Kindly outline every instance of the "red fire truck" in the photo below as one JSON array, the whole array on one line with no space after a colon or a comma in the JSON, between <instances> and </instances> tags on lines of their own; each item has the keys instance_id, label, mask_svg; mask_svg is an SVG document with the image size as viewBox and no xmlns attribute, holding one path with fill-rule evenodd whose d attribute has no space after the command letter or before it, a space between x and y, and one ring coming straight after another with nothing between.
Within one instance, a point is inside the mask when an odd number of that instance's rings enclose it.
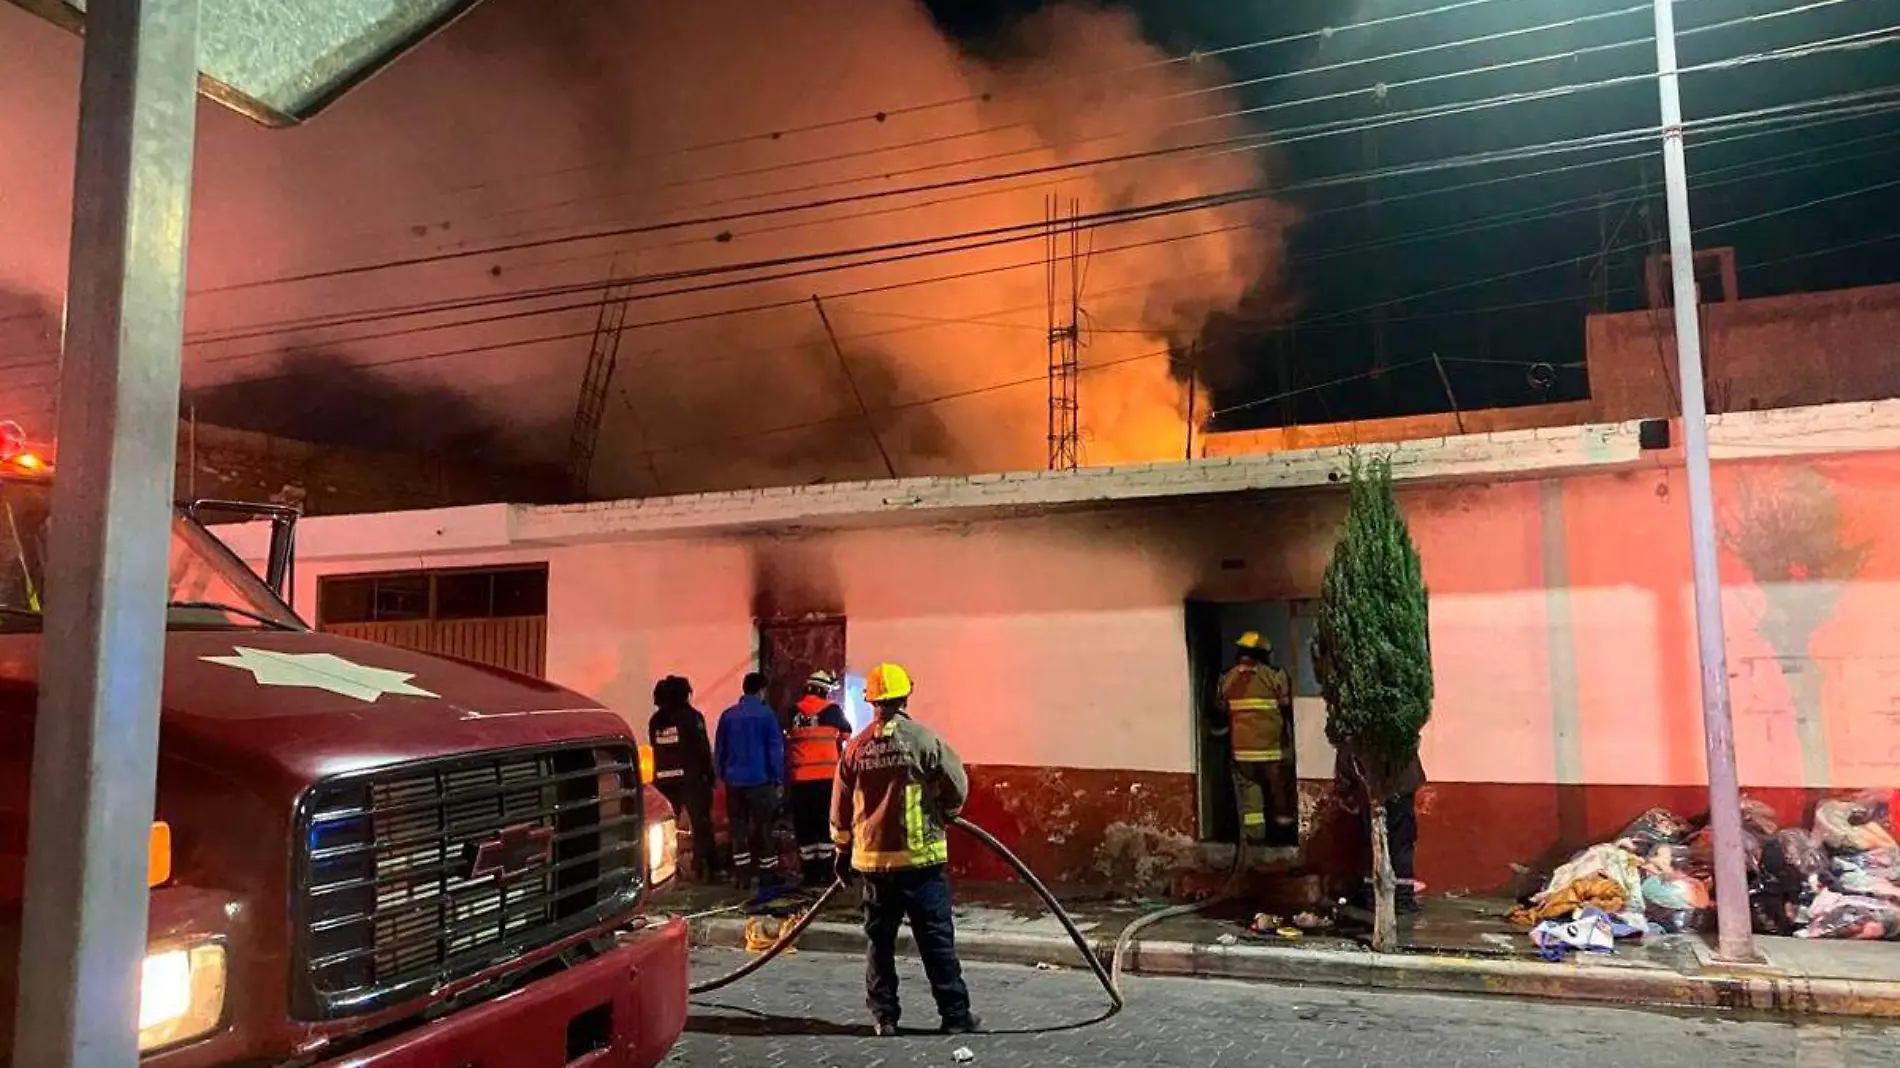
<instances>
[{"instance_id":1,"label":"red fire truck","mask_svg":"<svg viewBox=\"0 0 1900 1068\"><path fill-rule=\"evenodd\" d=\"M193 509L180 509L170 528L170 585L157 792L151 838L149 930L138 1025L144 1064L159 1068L217 1065L490 1068L655 1066L684 1027L688 980L684 921L649 917L646 906L675 871L673 813L650 785L651 759L619 716L568 690L508 671L312 632L278 596L288 569L294 513L259 509L278 524L264 581L198 522ZM0 454L0 1067L9 1063L18 975L31 754L41 649L42 580L52 465L16 442Z\"/></svg>"}]
</instances>

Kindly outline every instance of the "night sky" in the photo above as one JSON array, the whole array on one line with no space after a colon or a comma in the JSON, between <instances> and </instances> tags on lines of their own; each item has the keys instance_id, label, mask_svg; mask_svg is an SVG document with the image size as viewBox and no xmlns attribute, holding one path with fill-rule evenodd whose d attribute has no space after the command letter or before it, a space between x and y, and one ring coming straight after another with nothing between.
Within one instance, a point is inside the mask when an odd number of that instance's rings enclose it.
<instances>
[{"instance_id":1,"label":"night sky","mask_svg":"<svg viewBox=\"0 0 1900 1068\"><path fill-rule=\"evenodd\" d=\"M1442 357L1460 407L1473 408L1585 399L1584 314L1640 308L1643 257L1666 244L1659 152L1646 143L1287 194L1308 216L1295 231L1287 282L1299 308L1287 325L1278 300L1210 327L1202 349L1218 410L1248 405L1219 419L1223 429L1446 410L1449 405L1430 357ZM1255 118L1262 130L1283 130L1654 71L1650 5L1610 0L1541 0L1478 5L1467 11L1222 56L1231 79L1257 78L1632 8L1638 10L1547 31L1242 88L1241 106L1272 109ZM1900 171L1900 112L1772 132L1698 150L1693 135L1689 160L1698 247L1734 246L1744 298L1900 281L1900 189L1871 190ZM1273 162L1274 181L1288 185L1486 151L1652 126L1660 121L1653 83L1636 80L1575 95L1285 145ZM1880 0L1814 4L1788 0L1690 0L1677 6L1683 67L1895 26L1900 6ZM1301 0L1240 4L1225 0L1137 0L1145 30L1171 54L1204 51L1440 6L1444 0ZM1900 43L1684 76L1684 117L1693 120L1900 85ZM1031 0L927 0L937 22L976 54L986 53L1010 20L1039 6ZM1385 97L1311 102L1313 97L1579 50L1573 58L1389 89ZM1561 168L1569 171L1434 195L1434 189ZM1725 28L1698 29L1776 11L1787 15ZM1640 152L1645 159L1580 166ZM1703 142L1744 132L1731 128L1702 136ZM1894 94L1866 102L1893 105Z\"/></svg>"},{"instance_id":2,"label":"night sky","mask_svg":"<svg viewBox=\"0 0 1900 1068\"><path fill-rule=\"evenodd\" d=\"M605 413L593 494L633 496L881 477L1030 469L1047 463L1047 309L1039 224L1050 189L1092 212L1263 188L1270 196L1101 227L1083 291L1082 463L1141 462L1183 455L1190 367L1209 385L1216 430L1450 410L1439 362L1462 409L1584 399L1585 315L1643 307L1643 261L1666 245L1649 0L1129 0L1097 10L1044 10L1036 0L491 0L306 125L267 131L207 103L198 114L184 376L188 409L204 421L325 443L543 465L565 462L606 277L643 276ZM1689 157L1698 247L1734 246L1744 298L1900 280L1900 40L1685 75L1684 105L1691 124ZM0 1L0 163L0 382L12 417L51 426L69 218L80 43ZM1861 35L1900 37L1900 0L1678 0L1686 67ZM998 227L1018 230L1015 246L936 248ZM1182 143L1265 135L1266 149L1180 151ZM927 249L902 262L850 252L895 244ZM675 286L704 272L728 289ZM1581 137L1600 140L1586 151L1548 151ZM816 267L760 273L777 260Z\"/></svg>"}]
</instances>

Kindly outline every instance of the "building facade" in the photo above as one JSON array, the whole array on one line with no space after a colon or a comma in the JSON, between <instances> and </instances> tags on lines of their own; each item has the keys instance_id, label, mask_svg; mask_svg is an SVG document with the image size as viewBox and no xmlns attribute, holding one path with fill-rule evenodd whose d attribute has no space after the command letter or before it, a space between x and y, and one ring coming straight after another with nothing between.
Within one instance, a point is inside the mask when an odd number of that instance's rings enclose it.
<instances>
[{"instance_id":1,"label":"building facade","mask_svg":"<svg viewBox=\"0 0 1900 1068\"><path fill-rule=\"evenodd\" d=\"M917 679L916 714L936 725L972 766L971 817L1019 848L1044 877L1079 883L1151 878L1233 829L1224 766L1206 731L1207 698L1233 637L1246 628L1272 635L1296 678L1295 743L1307 863L1322 871L1357 859L1322 805L1334 764L1307 655L1311 612L1344 506L1345 450L1318 450L1068 473L850 484L569 506L494 506L314 519L300 535L299 601L321 626L360 624L367 586L506 570L544 574L541 663L518 665L598 697L643 726L653 680L671 672L689 675L709 716L736 697L740 676L761 662L784 675L833 657L856 675L880 659L903 662ZM1432 784L1420 798L1420 876L1432 891L1493 891L1510 884L1513 864L1532 864L1611 833L1653 803L1695 814L1706 806L1683 476L1678 455L1629 423L1479 434L1382 446L1391 456L1430 588L1437 699L1422 754ZM1724 415L1713 426L1738 753L1745 788L1794 819L1816 793L1900 783L1900 618L1889 607L1900 564L1900 402ZM958 859L977 875L1000 874L968 849ZM254 557L256 531L236 531L232 544Z\"/></svg>"}]
</instances>

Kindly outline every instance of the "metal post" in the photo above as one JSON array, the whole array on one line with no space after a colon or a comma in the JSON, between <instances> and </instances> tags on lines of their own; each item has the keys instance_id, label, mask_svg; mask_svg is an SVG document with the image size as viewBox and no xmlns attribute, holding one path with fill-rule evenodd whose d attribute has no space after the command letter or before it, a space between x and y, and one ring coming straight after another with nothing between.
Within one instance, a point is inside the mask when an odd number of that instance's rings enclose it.
<instances>
[{"instance_id":1,"label":"metal post","mask_svg":"<svg viewBox=\"0 0 1900 1068\"><path fill-rule=\"evenodd\" d=\"M1713 841L1718 928L1717 956L1728 961L1754 960L1731 713L1708 442L1697 291L1695 281L1672 0L1654 0L1666 195L1691 542L1692 566Z\"/></svg>"},{"instance_id":2,"label":"metal post","mask_svg":"<svg viewBox=\"0 0 1900 1068\"><path fill-rule=\"evenodd\" d=\"M13 1064L25 1068L132 1068L138 1061L136 1024L147 915L147 854L154 801L171 499L176 448L186 234L196 105L198 0L120 0L87 5L68 290L69 320L62 366L58 429L60 476L53 491L53 520L60 534L51 541L31 788L31 810Z\"/></svg>"}]
</instances>

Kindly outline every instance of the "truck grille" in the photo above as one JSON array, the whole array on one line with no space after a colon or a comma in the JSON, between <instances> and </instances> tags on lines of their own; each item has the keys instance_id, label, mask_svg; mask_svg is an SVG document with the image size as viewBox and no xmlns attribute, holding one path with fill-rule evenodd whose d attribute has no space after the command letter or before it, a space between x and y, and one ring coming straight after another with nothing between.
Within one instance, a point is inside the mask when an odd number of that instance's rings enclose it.
<instances>
[{"instance_id":1,"label":"truck grille","mask_svg":"<svg viewBox=\"0 0 1900 1068\"><path fill-rule=\"evenodd\" d=\"M493 752L328 779L309 789L298 812L300 851L293 901L299 1016L322 1019L370 1010L486 969L600 922L633 905L641 889L643 834L637 759L629 745L614 743Z\"/></svg>"}]
</instances>

